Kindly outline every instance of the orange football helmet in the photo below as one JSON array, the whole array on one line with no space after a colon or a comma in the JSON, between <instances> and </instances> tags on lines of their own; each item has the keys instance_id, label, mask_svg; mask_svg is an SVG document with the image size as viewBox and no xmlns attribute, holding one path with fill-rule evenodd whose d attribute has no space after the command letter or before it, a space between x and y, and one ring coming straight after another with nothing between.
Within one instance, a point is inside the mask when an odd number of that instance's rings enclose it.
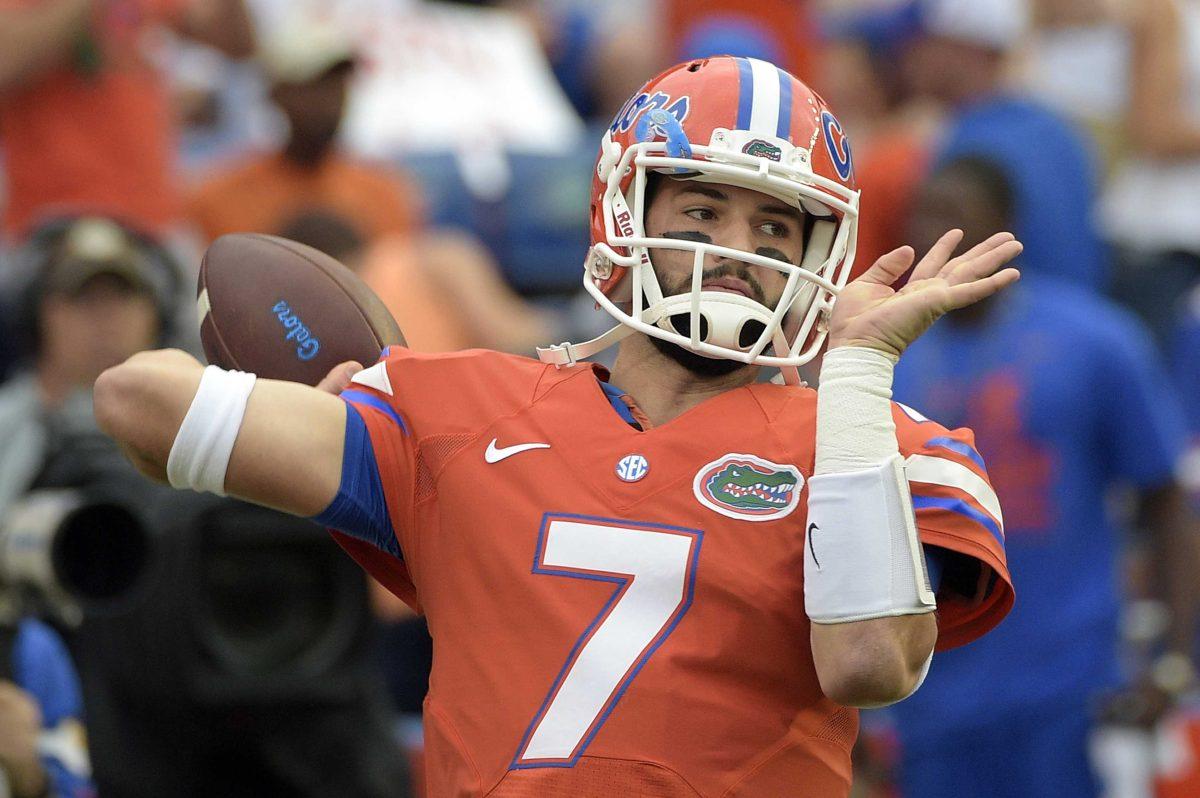
<instances>
[{"instance_id":1,"label":"orange football helmet","mask_svg":"<svg viewBox=\"0 0 1200 798\"><path fill-rule=\"evenodd\" d=\"M593 341L538 349L543 361L562 364L596 353L635 331L667 340L705 356L783 368L793 381L796 367L814 358L825 339L825 319L839 290L850 279L853 266L859 205L851 150L840 123L817 93L787 72L758 59L723 56L681 63L651 80L624 105L603 137L593 180L591 202L591 242L582 279L586 289L619 324ZM796 263L699 241L647 236L644 228L647 177L656 172L677 178L743 187L777 198L801 210L805 220L804 256ZM774 309L741 294L701 289L702 267L706 254L782 271L788 279L782 297ZM690 292L664 297L650 254L656 249L693 251L696 263Z\"/></svg>"}]
</instances>

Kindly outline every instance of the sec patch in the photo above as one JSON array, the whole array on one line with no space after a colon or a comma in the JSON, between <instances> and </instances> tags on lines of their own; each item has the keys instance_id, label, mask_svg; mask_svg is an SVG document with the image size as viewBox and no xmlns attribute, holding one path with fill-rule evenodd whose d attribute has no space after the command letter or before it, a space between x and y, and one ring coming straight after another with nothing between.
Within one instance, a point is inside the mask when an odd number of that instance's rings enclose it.
<instances>
[{"instance_id":1,"label":"sec patch","mask_svg":"<svg viewBox=\"0 0 1200 798\"><path fill-rule=\"evenodd\" d=\"M728 517L757 522L774 520L788 515L797 507L804 480L803 476L795 466L778 464L749 454L730 453L701 467L694 478L693 487L697 499L705 506Z\"/></svg>"}]
</instances>

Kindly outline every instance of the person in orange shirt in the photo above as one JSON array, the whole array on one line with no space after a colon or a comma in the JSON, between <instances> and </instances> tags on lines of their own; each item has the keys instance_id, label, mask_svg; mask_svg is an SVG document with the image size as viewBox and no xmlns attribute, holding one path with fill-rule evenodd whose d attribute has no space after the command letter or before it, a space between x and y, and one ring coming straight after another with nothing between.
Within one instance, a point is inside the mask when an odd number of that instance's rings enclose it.
<instances>
[{"instance_id":1,"label":"person in orange shirt","mask_svg":"<svg viewBox=\"0 0 1200 798\"><path fill-rule=\"evenodd\" d=\"M174 123L162 77L145 56L148 35L161 25L239 58L253 52L253 28L242 0L0 0L0 146L3 150L8 199L3 218L4 233L17 240L49 218L98 213L161 235L179 220L182 202L174 174Z\"/></svg>"},{"instance_id":2,"label":"person in orange shirt","mask_svg":"<svg viewBox=\"0 0 1200 798\"><path fill-rule=\"evenodd\" d=\"M342 363L316 388L220 370L176 351L142 353L104 374L96 386L96 418L145 474L180 488L228 493L319 521L371 573L427 616L435 647L425 727L428 793L437 796L848 796L851 755L859 707L898 702L919 688L938 648L967 644L999 623L1013 603L1000 508L969 429L949 430L890 399L894 363L940 315L997 293L1019 276L1004 267L1022 248L1009 233L998 234L955 258L962 231L947 233L916 265L907 286L894 285L916 259L912 248L896 249L851 280L858 201L851 151L836 116L806 84L766 61L725 56L682 63L653 79L625 105L603 137L592 186L592 243L583 274L585 289L617 324L596 340L541 348L537 360L481 350L431 355L391 346L370 369ZM816 356L828 339L818 392L800 384L796 369ZM612 373L582 359L620 342ZM779 368L782 384L758 382L762 366Z\"/></svg>"},{"instance_id":3,"label":"person in orange shirt","mask_svg":"<svg viewBox=\"0 0 1200 798\"><path fill-rule=\"evenodd\" d=\"M417 189L392 170L378 164L365 164L339 153L334 146L346 104L348 88L355 69L354 45L334 28L299 18L267 36L261 51L261 63L272 83L271 97L288 122L288 136L280 151L256 154L203 182L188 202L188 214L207 242L232 231L275 232L302 211L323 209L353 221L372 241L389 234L407 234L416 231L422 222Z\"/></svg>"}]
</instances>

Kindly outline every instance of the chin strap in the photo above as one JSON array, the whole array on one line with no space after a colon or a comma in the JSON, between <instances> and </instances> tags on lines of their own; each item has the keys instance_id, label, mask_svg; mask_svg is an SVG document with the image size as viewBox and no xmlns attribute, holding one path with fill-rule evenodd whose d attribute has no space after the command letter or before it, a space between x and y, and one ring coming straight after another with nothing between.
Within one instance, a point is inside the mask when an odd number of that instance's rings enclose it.
<instances>
[{"instance_id":1,"label":"chin strap","mask_svg":"<svg viewBox=\"0 0 1200 798\"><path fill-rule=\"evenodd\" d=\"M579 361L606 349L632 334L636 330L623 324L619 324L599 336L578 344L567 342L547 347L536 347L537 356L542 362L559 366L573 366Z\"/></svg>"},{"instance_id":2,"label":"chin strap","mask_svg":"<svg viewBox=\"0 0 1200 798\"><path fill-rule=\"evenodd\" d=\"M590 340L576 344L568 342L546 347L537 347L536 351L539 361L559 367L572 367L578 362L606 349L635 332L634 328L619 324L604 333ZM807 385L799 376L797 368L793 366L782 366L778 375L770 381L775 383L796 386Z\"/></svg>"}]
</instances>

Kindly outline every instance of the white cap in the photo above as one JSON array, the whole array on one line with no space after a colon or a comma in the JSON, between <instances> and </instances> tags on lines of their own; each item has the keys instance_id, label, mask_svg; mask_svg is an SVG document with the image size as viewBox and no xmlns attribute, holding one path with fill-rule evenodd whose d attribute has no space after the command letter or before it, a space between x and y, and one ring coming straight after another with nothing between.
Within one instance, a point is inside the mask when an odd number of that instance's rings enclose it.
<instances>
[{"instance_id":1,"label":"white cap","mask_svg":"<svg viewBox=\"0 0 1200 798\"><path fill-rule=\"evenodd\" d=\"M297 17L280 26L264 37L259 56L263 68L272 81L282 83L304 83L319 77L335 66L355 61L357 49L353 40L347 33L331 20L318 20Z\"/></svg>"},{"instance_id":2,"label":"white cap","mask_svg":"<svg viewBox=\"0 0 1200 798\"><path fill-rule=\"evenodd\" d=\"M1029 28L1028 0L921 0L922 27L930 34L971 43L997 50L1007 50L1016 45Z\"/></svg>"}]
</instances>

